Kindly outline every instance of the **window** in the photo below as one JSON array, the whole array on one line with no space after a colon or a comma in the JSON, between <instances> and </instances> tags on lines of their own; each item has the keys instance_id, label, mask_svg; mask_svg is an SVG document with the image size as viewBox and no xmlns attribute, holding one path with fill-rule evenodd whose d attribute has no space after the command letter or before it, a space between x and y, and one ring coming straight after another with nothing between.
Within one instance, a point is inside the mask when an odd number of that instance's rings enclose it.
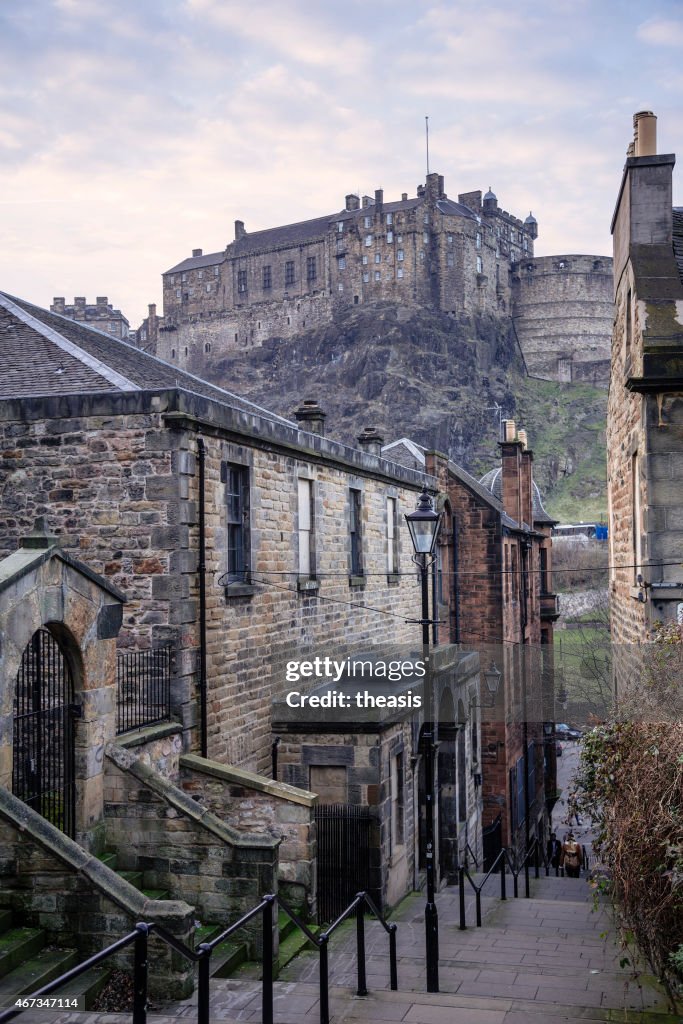
<instances>
[{"instance_id":1,"label":"window","mask_svg":"<svg viewBox=\"0 0 683 1024\"><path fill-rule=\"evenodd\" d=\"M364 243L366 247L370 247L373 243L373 235L368 233L365 237L365 241Z\"/></svg>"},{"instance_id":2,"label":"window","mask_svg":"<svg viewBox=\"0 0 683 1024\"><path fill-rule=\"evenodd\" d=\"M294 261L285 261L285 286L292 285L295 283Z\"/></svg>"},{"instance_id":3,"label":"window","mask_svg":"<svg viewBox=\"0 0 683 1024\"><path fill-rule=\"evenodd\" d=\"M381 263L381 253L377 252L375 253L374 262L377 264Z\"/></svg>"},{"instance_id":4,"label":"window","mask_svg":"<svg viewBox=\"0 0 683 1024\"><path fill-rule=\"evenodd\" d=\"M368 256L367 254L363 254L362 259L362 263L363 265L367 265L368 263Z\"/></svg>"},{"instance_id":5,"label":"window","mask_svg":"<svg viewBox=\"0 0 683 1024\"><path fill-rule=\"evenodd\" d=\"M483 265L481 256L477 256L476 259L476 265L477 273L481 274L482 272L483 274Z\"/></svg>"},{"instance_id":6,"label":"window","mask_svg":"<svg viewBox=\"0 0 683 1024\"><path fill-rule=\"evenodd\" d=\"M338 223L337 221L337 229L338 233L342 233L344 229L344 223L343 221L339 221Z\"/></svg>"},{"instance_id":7,"label":"window","mask_svg":"<svg viewBox=\"0 0 683 1024\"><path fill-rule=\"evenodd\" d=\"M447 266L449 267L453 267L454 265L454 255L452 252L448 252L447 255Z\"/></svg>"},{"instance_id":8,"label":"window","mask_svg":"<svg viewBox=\"0 0 683 1024\"><path fill-rule=\"evenodd\" d=\"M212 289L212 287L211 283L207 283L205 287L207 293L210 293Z\"/></svg>"},{"instance_id":9,"label":"window","mask_svg":"<svg viewBox=\"0 0 683 1024\"><path fill-rule=\"evenodd\" d=\"M338 270L342 270L346 268L346 260L344 256L338 258Z\"/></svg>"},{"instance_id":10,"label":"window","mask_svg":"<svg viewBox=\"0 0 683 1024\"><path fill-rule=\"evenodd\" d=\"M425 231L423 234L423 243L426 244L429 242L429 233Z\"/></svg>"},{"instance_id":11,"label":"window","mask_svg":"<svg viewBox=\"0 0 683 1024\"><path fill-rule=\"evenodd\" d=\"M372 220L371 217L366 215L364 218L364 226L366 229L371 227Z\"/></svg>"},{"instance_id":12,"label":"window","mask_svg":"<svg viewBox=\"0 0 683 1024\"><path fill-rule=\"evenodd\" d=\"M391 795L392 849L404 844L405 832L404 753L400 752L391 758Z\"/></svg>"},{"instance_id":13,"label":"window","mask_svg":"<svg viewBox=\"0 0 683 1024\"><path fill-rule=\"evenodd\" d=\"M227 486L228 564L228 582L248 582L249 564L248 554L249 502L249 477L247 467L239 465L227 463L224 470L224 475Z\"/></svg>"},{"instance_id":14,"label":"window","mask_svg":"<svg viewBox=\"0 0 683 1024\"><path fill-rule=\"evenodd\" d=\"M217 277L219 276L220 272L220 271L219 267L214 267L214 276Z\"/></svg>"},{"instance_id":15,"label":"window","mask_svg":"<svg viewBox=\"0 0 683 1024\"><path fill-rule=\"evenodd\" d=\"M386 225L389 227L393 225L393 213L390 212L386 214Z\"/></svg>"},{"instance_id":16,"label":"window","mask_svg":"<svg viewBox=\"0 0 683 1024\"><path fill-rule=\"evenodd\" d=\"M349 505L350 509L349 526L350 548L350 571L352 576L363 576L362 539L361 523L362 519L362 491L352 488L349 491Z\"/></svg>"},{"instance_id":17,"label":"window","mask_svg":"<svg viewBox=\"0 0 683 1024\"><path fill-rule=\"evenodd\" d=\"M397 252L397 261L403 261L404 259L404 251L400 248Z\"/></svg>"},{"instance_id":18,"label":"window","mask_svg":"<svg viewBox=\"0 0 683 1024\"><path fill-rule=\"evenodd\" d=\"M396 238L397 243L400 245L403 243L403 239L402 234L398 234Z\"/></svg>"},{"instance_id":19,"label":"window","mask_svg":"<svg viewBox=\"0 0 683 1024\"><path fill-rule=\"evenodd\" d=\"M632 548L634 568L633 573L634 584L638 584L641 573L642 552L641 547L641 510L640 487L640 470L638 452L632 455L631 463L632 475L631 483L632 489L631 499L632 515Z\"/></svg>"},{"instance_id":20,"label":"window","mask_svg":"<svg viewBox=\"0 0 683 1024\"><path fill-rule=\"evenodd\" d=\"M343 239L339 237L336 241L336 250L339 252L343 252L345 248L345 243Z\"/></svg>"},{"instance_id":21,"label":"window","mask_svg":"<svg viewBox=\"0 0 683 1024\"><path fill-rule=\"evenodd\" d=\"M551 588L548 558L548 550L542 546L539 553L540 555L540 570L541 594L547 594L551 592Z\"/></svg>"},{"instance_id":22,"label":"window","mask_svg":"<svg viewBox=\"0 0 683 1024\"><path fill-rule=\"evenodd\" d=\"M364 272L362 276L362 279L364 283L368 283L370 278L369 279L369 274L368 272Z\"/></svg>"},{"instance_id":23,"label":"window","mask_svg":"<svg viewBox=\"0 0 683 1024\"><path fill-rule=\"evenodd\" d=\"M271 289L272 285L272 274L270 265L266 265L263 268L262 276L263 274L263 283L262 281L263 290L267 290Z\"/></svg>"},{"instance_id":24,"label":"window","mask_svg":"<svg viewBox=\"0 0 683 1024\"><path fill-rule=\"evenodd\" d=\"M387 552L387 572L391 575L396 575L399 571L398 542L397 513L397 499L393 497L387 497L387 522L386 526Z\"/></svg>"},{"instance_id":25,"label":"window","mask_svg":"<svg viewBox=\"0 0 683 1024\"><path fill-rule=\"evenodd\" d=\"M246 293L247 289L247 274L246 270L239 270L238 273L238 293Z\"/></svg>"},{"instance_id":26,"label":"window","mask_svg":"<svg viewBox=\"0 0 683 1024\"><path fill-rule=\"evenodd\" d=\"M177 298L180 298L181 296L181 289L179 288L177 288L175 293Z\"/></svg>"},{"instance_id":27,"label":"window","mask_svg":"<svg viewBox=\"0 0 683 1024\"><path fill-rule=\"evenodd\" d=\"M339 282L338 285L338 290L339 292L343 292L344 288L344 286L342 282Z\"/></svg>"},{"instance_id":28,"label":"window","mask_svg":"<svg viewBox=\"0 0 683 1024\"><path fill-rule=\"evenodd\" d=\"M429 224L429 214L427 213L425 213L423 217L423 222L425 225Z\"/></svg>"},{"instance_id":29,"label":"window","mask_svg":"<svg viewBox=\"0 0 683 1024\"><path fill-rule=\"evenodd\" d=\"M307 281L310 282L315 281L317 276L316 260L316 256L309 256L306 260L306 265Z\"/></svg>"},{"instance_id":30,"label":"window","mask_svg":"<svg viewBox=\"0 0 683 1024\"><path fill-rule=\"evenodd\" d=\"M482 237L480 232L477 232L476 235L476 243L475 241L477 251L478 250L480 250L482 245Z\"/></svg>"},{"instance_id":31,"label":"window","mask_svg":"<svg viewBox=\"0 0 683 1024\"><path fill-rule=\"evenodd\" d=\"M397 269L397 278L403 278L404 274L402 266Z\"/></svg>"},{"instance_id":32,"label":"window","mask_svg":"<svg viewBox=\"0 0 683 1024\"><path fill-rule=\"evenodd\" d=\"M381 272L379 271L375 271L374 277L375 281L380 281L381 279Z\"/></svg>"},{"instance_id":33,"label":"window","mask_svg":"<svg viewBox=\"0 0 683 1024\"><path fill-rule=\"evenodd\" d=\"M452 245L453 243L453 236L452 234L448 234L447 237L447 243L448 245Z\"/></svg>"},{"instance_id":34,"label":"window","mask_svg":"<svg viewBox=\"0 0 683 1024\"><path fill-rule=\"evenodd\" d=\"M393 233L392 231L388 231L386 237L386 241L389 245L393 243Z\"/></svg>"},{"instance_id":35,"label":"window","mask_svg":"<svg viewBox=\"0 0 683 1024\"><path fill-rule=\"evenodd\" d=\"M299 543L298 558L298 571L300 576L311 578L315 576L314 541L314 482L309 479L298 479L298 516L299 520L298 539Z\"/></svg>"}]
</instances>

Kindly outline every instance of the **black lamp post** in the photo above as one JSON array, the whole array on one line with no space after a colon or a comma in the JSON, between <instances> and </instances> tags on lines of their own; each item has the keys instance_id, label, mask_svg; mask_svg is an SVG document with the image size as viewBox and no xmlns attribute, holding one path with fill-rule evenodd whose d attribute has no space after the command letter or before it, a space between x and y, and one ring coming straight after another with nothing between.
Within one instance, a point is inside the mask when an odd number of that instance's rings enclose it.
<instances>
[{"instance_id":1,"label":"black lamp post","mask_svg":"<svg viewBox=\"0 0 683 1024\"><path fill-rule=\"evenodd\" d=\"M426 818L425 822L427 899L425 912L427 992L439 992L438 962L439 958L438 915L435 900L434 829L434 755L435 747L432 677L429 654L430 627L435 622L429 618L428 571L435 558L434 553L442 516L435 511L433 501L425 486L421 494L415 511L405 515L415 553L413 559L420 569L421 577L421 619L417 620L422 627L422 639L423 657L426 667L425 685L424 736Z\"/></svg>"}]
</instances>

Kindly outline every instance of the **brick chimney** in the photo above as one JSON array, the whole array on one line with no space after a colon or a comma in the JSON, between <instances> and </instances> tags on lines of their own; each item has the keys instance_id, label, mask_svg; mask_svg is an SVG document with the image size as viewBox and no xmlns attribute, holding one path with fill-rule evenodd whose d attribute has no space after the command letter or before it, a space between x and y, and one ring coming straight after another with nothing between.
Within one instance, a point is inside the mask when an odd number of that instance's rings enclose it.
<instances>
[{"instance_id":1,"label":"brick chimney","mask_svg":"<svg viewBox=\"0 0 683 1024\"><path fill-rule=\"evenodd\" d=\"M522 442L517 438L515 420L503 420L503 440L499 443L501 450L502 469L501 476L501 499L505 512L518 523L523 522L522 483Z\"/></svg>"},{"instance_id":2,"label":"brick chimney","mask_svg":"<svg viewBox=\"0 0 683 1024\"><path fill-rule=\"evenodd\" d=\"M96 305L99 310L106 310L108 306L108 296L96 296Z\"/></svg>"},{"instance_id":3,"label":"brick chimney","mask_svg":"<svg viewBox=\"0 0 683 1024\"><path fill-rule=\"evenodd\" d=\"M532 490L533 472L533 452L527 447L527 434L525 430L518 431L518 439L522 446L521 457L521 484L520 488L521 496L522 519L529 526L533 526L533 494Z\"/></svg>"},{"instance_id":4,"label":"brick chimney","mask_svg":"<svg viewBox=\"0 0 683 1024\"><path fill-rule=\"evenodd\" d=\"M380 216L382 215L383 209L383 189L376 189L375 192L375 205Z\"/></svg>"},{"instance_id":5,"label":"brick chimney","mask_svg":"<svg viewBox=\"0 0 683 1024\"><path fill-rule=\"evenodd\" d=\"M196 249L192 249L192 257L195 258L201 257L203 254L203 250L200 248L194 248Z\"/></svg>"},{"instance_id":6,"label":"brick chimney","mask_svg":"<svg viewBox=\"0 0 683 1024\"><path fill-rule=\"evenodd\" d=\"M235 230L235 241L237 241L244 237L246 234L244 222L240 220L235 220L234 224Z\"/></svg>"},{"instance_id":7,"label":"brick chimney","mask_svg":"<svg viewBox=\"0 0 683 1024\"><path fill-rule=\"evenodd\" d=\"M366 427L357 439L360 446L363 450L370 454L380 456L382 447L384 443L384 439L374 427Z\"/></svg>"},{"instance_id":8,"label":"brick chimney","mask_svg":"<svg viewBox=\"0 0 683 1024\"><path fill-rule=\"evenodd\" d=\"M326 416L315 399L305 399L293 414L303 430L317 435L324 436L324 429Z\"/></svg>"}]
</instances>

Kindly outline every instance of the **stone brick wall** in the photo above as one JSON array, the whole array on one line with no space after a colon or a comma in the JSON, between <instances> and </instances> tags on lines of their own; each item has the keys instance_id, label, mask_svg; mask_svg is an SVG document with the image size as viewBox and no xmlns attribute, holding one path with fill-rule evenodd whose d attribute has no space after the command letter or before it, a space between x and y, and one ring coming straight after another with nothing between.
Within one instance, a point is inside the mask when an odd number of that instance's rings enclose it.
<instances>
[{"instance_id":1,"label":"stone brick wall","mask_svg":"<svg viewBox=\"0 0 683 1024\"><path fill-rule=\"evenodd\" d=\"M316 883L315 859L316 845L314 810L318 798L313 793L193 755L181 759L182 773L180 783L184 791L225 821L238 832L268 836L279 841L278 854L278 890L293 906L313 915L315 911Z\"/></svg>"},{"instance_id":2,"label":"stone brick wall","mask_svg":"<svg viewBox=\"0 0 683 1024\"><path fill-rule=\"evenodd\" d=\"M603 386L608 384L613 308L612 258L605 256L577 255L561 255L541 257L524 257L514 266L513 281L514 321L518 339L530 374L548 379L562 381L585 381Z\"/></svg>"},{"instance_id":3,"label":"stone brick wall","mask_svg":"<svg viewBox=\"0 0 683 1024\"><path fill-rule=\"evenodd\" d=\"M108 746L105 785L105 815L107 846L117 854L118 867L143 872L145 888L169 889L174 898L189 902L203 922L227 924L257 904L263 894L277 891L277 842L268 837L240 834L132 752L112 743Z\"/></svg>"},{"instance_id":4,"label":"stone brick wall","mask_svg":"<svg viewBox=\"0 0 683 1024\"><path fill-rule=\"evenodd\" d=\"M46 930L49 941L64 948L76 948L82 961L132 931L136 922L158 923L187 945L192 945L194 914L191 906L181 901L152 901L6 791L0 789L0 907L12 910L15 926L37 927ZM193 966L159 940L152 938L150 948L150 994L156 997L185 998L193 991ZM132 946L110 961L127 970L132 967Z\"/></svg>"}]
</instances>

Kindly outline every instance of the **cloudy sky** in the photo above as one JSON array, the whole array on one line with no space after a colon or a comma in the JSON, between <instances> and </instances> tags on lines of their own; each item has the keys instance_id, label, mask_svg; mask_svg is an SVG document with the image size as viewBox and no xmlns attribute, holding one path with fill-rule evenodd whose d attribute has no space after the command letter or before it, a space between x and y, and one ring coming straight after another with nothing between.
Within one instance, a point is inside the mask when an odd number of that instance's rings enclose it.
<instances>
[{"instance_id":1,"label":"cloudy sky","mask_svg":"<svg viewBox=\"0 0 683 1024\"><path fill-rule=\"evenodd\" d=\"M347 192L383 187L387 200L414 191L425 175L424 117L430 115L430 168L445 175L448 194L492 186L502 206L523 218L532 210L540 223L536 253L611 253L609 226L635 110L652 108L659 116L659 152L683 152L683 0L487 0L258 0L0 0L0 289L48 306L54 295L108 295L136 327L151 301L161 302L161 273L198 248L218 252L232 239L235 218L252 230L338 211ZM674 203L683 206L683 168L674 170Z\"/></svg>"}]
</instances>

